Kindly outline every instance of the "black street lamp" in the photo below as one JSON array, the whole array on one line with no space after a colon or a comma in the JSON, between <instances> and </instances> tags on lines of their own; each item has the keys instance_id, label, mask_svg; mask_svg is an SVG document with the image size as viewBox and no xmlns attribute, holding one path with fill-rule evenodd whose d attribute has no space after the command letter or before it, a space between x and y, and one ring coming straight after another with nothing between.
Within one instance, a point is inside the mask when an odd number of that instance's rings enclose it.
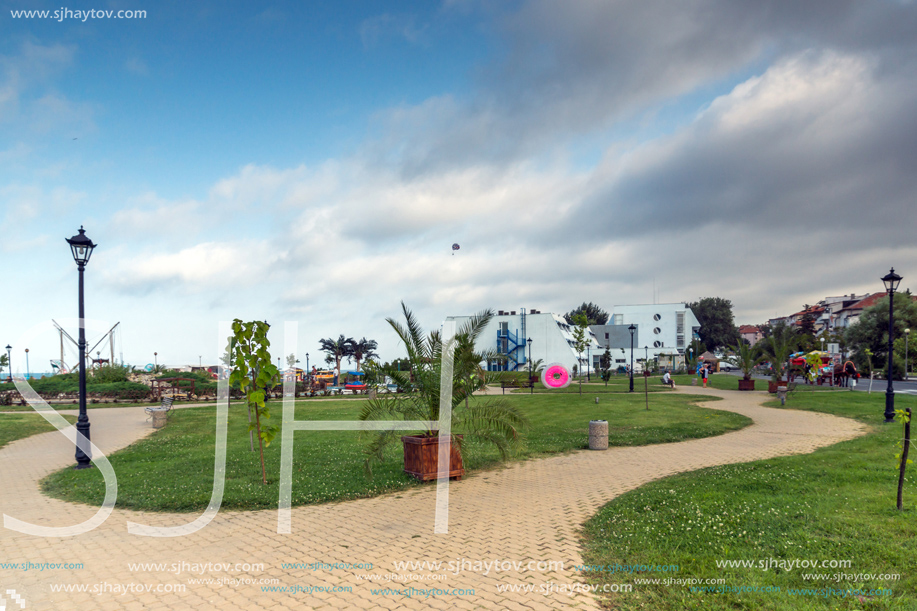
<instances>
[{"instance_id":1,"label":"black street lamp","mask_svg":"<svg viewBox=\"0 0 917 611\"><path fill-rule=\"evenodd\" d=\"M90 425L86 408L86 382L85 359L87 342L85 336L84 287L84 270L96 245L85 234L84 230L81 225L78 235L66 240L70 246L73 257L78 267L79 277L78 291L79 311L79 335L78 339L79 357L79 414L76 428L77 432L75 457L77 461L76 469L91 468Z\"/></svg>"},{"instance_id":2,"label":"black street lamp","mask_svg":"<svg viewBox=\"0 0 917 611\"><path fill-rule=\"evenodd\" d=\"M635 325L631 324L628 328L631 337L630 360L630 373L629 388L629 392L634 392L633 365L634 336L636 329Z\"/></svg>"},{"instance_id":3,"label":"black street lamp","mask_svg":"<svg viewBox=\"0 0 917 611\"><path fill-rule=\"evenodd\" d=\"M8 345L5 347L8 352L8 364L7 364L9 371L9 382L11 383L13 382L12 373L11 358L11 354L12 346Z\"/></svg>"},{"instance_id":4,"label":"black street lamp","mask_svg":"<svg viewBox=\"0 0 917 611\"><path fill-rule=\"evenodd\" d=\"M532 339L528 338L526 341L528 349L529 378L530 386L530 394L533 394L534 385L534 381L532 378L532 364L531 353Z\"/></svg>"},{"instance_id":5,"label":"black street lamp","mask_svg":"<svg viewBox=\"0 0 917 611\"><path fill-rule=\"evenodd\" d=\"M893 373L893 345L894 335L893 304L894 294L902 278L902 277L894 272L894 267L882 279L889 297L888 349L886 402L884 415L886 423L893 422L895 417L894 404Z\"/></svg>"},{"instance_id":6,"label":"black street lamp","mask_svg":"<svg viewBox=\"0 0 917 611\"><path fill-rule=\"evenodd\" d=\"M309 364L309 354L308 351L305 355L307 360L307 365L306 369L307 375L307 379L311 384L311 370Z\"/></svg>"}]
</instances>

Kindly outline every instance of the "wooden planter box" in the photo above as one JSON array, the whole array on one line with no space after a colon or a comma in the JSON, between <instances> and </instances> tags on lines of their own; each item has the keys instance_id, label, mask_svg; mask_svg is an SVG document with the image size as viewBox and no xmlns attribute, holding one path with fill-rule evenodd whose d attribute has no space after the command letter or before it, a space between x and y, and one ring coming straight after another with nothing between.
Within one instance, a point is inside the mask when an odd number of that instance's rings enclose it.
<instances>
[{"instance_id":1,"label":"wooden planter box","mask_svg":"<svg viewBox=\"0 0 917 611\"><path fill-rule=\"evenodd\" d=\"M404 452L404 471L422 481L437 479L438 475L439 436L431 437L418 435L416 436L402 436ZM456 444L450 444L451 450L449 477L461 480L465 472L460 451ZM462 435L455 435L454 437L461 439Z\"/></svg>"},{"instance_id":2,"label":"wooden planter box","mask_svg":"<svg viewBox=\"0 0 917 611\"><path fill-rule=\"evenodd\" d=\"M782 386L787 387L788 385L787 381L783 380L778 382L770 381L768 383L768 392L772 394L776 394L778 386Z\"/></svg>"},{"instance_id":3,"label":"wooden planter box","mask_svg":"<svg viewBox=\"0 0 917 611\"><path fill-rule=\"evenodd\" d=\"M755 380L749 380L739 379L738 382L738 389L741 391L751 391L755 390Z\"/></svg>"}]
</instances>

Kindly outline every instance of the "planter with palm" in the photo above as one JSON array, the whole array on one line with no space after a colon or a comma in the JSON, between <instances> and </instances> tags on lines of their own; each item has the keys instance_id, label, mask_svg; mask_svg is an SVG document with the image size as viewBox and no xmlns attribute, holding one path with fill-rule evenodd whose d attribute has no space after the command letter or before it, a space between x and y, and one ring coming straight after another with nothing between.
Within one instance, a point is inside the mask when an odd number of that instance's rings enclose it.
<instances>
[{"instance_id":1,"label":"planter with palm","mask_svg":"<svg viewBox=\"0 0 917 611\"><path fill-rule=\"evenodd\" d=\"M734 354L725 358L726 361L742 371L743 375L743 379L739 381L739 390L754 390L754 382L752 375L754 368L766 358L761 354L759 349L748 344L741 340L736 347L731 348Z\"/></svg>"},{"instance_id":2,"label":"planter with palm","mask_svg":"<svg viewBox=\"0 0 917 611\"><path fill-rule=\"evenodd\" d=\"M778 385L788 385L788 380L783 379L787 372L786 365L790 355L795 351L799 341L798 334L787 325L783 324L774 327L770 336L765 339L761 344L765 359L771 362L773 370L772 378L769 384L769 392L776 393Z\"/></svg>"},{"instance_id":3,"label":"planter with palm","mask_svg":"<svg viewBox=\"0 0 917 611\"><path fill-rule=\"evenodd\" d=\"M429 427L420 434L402 437L405 455L405 471L421 479L434 479L438 472L438 436L437 423L440 417L440 388L442 373L443 342L439 332L434 331L425 336L412 312L402 303L405 324L400 323L389 317L387 321L405 344L410 371L401 371L391 366L380 366L380 373L391 378L404 394L380 396L366 403L359 416L360 420L402 420L427 422ZM504 458L519 440L519 432L527 423L526 417L512 405L501 398L473 396L473 392L496 380L495 373L486 371L480 366L490 355L474 351L475 340L494 316L487 309L473 317L459 328L452 344L454 348L451 411L452 417L451 466L450 477L462 474L460 449L464 436L492 443ZM398 439L395 431L367 431L366 468L370 474L373 461L382 460L386 448Z\"/></svg>"}]
</instances>

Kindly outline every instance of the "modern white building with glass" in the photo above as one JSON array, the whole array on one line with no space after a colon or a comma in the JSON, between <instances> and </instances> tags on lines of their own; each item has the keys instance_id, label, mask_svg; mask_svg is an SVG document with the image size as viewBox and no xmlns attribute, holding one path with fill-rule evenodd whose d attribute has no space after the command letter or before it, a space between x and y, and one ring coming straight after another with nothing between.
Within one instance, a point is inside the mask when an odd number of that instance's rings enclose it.
<instances>
[{"instance_id":1,"label":"modern white building with glass","mask_svg":"<svg viewBox=\"0 0 917 611\"><path fill-rule=\"evenodd\" d=\"M601 349L594 333L588 328L586 338L588 347L580 357L575 350L574 326L567 323L561 315L519 308L519 310L499 310L478 337L475 346L478 351L495 350L503 357L499 360L486 363L489 371L528 371L529 359L533 361L541 360L544 366L559 362L572 372L575 365L578 370L582 370L594 354ZM457 329L469 320L472 316L447 316L446 322L455 322Z\"/></svg>"}]
</instances>

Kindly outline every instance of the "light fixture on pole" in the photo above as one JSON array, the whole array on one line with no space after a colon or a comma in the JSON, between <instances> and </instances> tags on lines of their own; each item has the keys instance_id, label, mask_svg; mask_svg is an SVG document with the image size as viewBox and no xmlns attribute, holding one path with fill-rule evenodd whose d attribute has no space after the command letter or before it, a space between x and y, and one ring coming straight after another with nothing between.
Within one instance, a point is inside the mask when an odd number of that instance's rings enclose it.
<instances>
[{"instance_id":1,"label":"light fixture on pole","mask_svg":"<svg viewBox=\"0 0 917 611\"><path fill-rule=\"evenodd\" d=\"M307 360L307 365L306 369L307 375L307 379L311 384L311 370L309 366L309 354L308 351L305 355Z\"/></svg>"},{"instance_id":2,"label":"light fixture on pole","mask_svg":"<svg viewBox=\"0 0 917 611\"><path fill-rule=\"evenodd\" d=\"M889 297L888 347L886 404L884 414L886 423L893 422L895 417L894 404L893 373L893 352L894 330L894 313L893 308L894 298L894 294L902 278L902 277L894 272L894 268L891 268L890 272L885 276L882 279Z\"/></svg>"},{"instance_id":3,"label":"light fixture on pole","mask_svg":"<svg viewBox=\"0 0 917 611\"><path fill-rule=\"evenodd\" d=\"M587 381L591 381L590 375L592 366L591 357L591 343L587 345L587 357L586 361L587 375Z\"/></svg>"},{"instance_id":4,"label":"light fixture on pole","mask_svg":"<svg viewBox=\"0 0 917 611\"><path fill-rule=\"evenodd\" d=\"M629 392L634 392L633 367L634 336L636 329L635 325L631 324L628 328L631 337L630 358L630 371L629 388Z\"/></svg>"},{"instance_id":5,"label":"light fixture on pole","mask_svg":"<svg viewBox=\"0 0 917 611\"><path fill-rule=\"evenodd\" d=\"M158 352L154 352L154 368L157 368L158 370Z\"/></svg>"},{"instance_id":6,"label":"light fixture on pole","mask_svg":"<svg viewBox=\"0 0 917 611\"><path fill-rule=\"evenodd\" d=\"M532 340L530 337L526 341L528 349L529 378L530 384L530 394L533 394L534 384L532 366L531 352Z\"/></svg>"},{"instance_id":7,"label":"light fixture on pole","mask_svg":"<svg viewBox=\"0 0 917 611\"><path fill-rule=\"evenodd\" d=\"M27 348L25 349L26 361L26 380L30 379L29 362L29 349Z\"/></svg>"},{"instance_id":8,"label":"light fixture on pole","mask_svg":"<svg viewBox=\"0 0 917 611\"><path fill-rule=\"evenodd\" d=\"M908 342L910 331L909 327L904 330L905 336L905 381L909 380L909 370L908 349Z\"/></svg>"},{"instance_id":9,"label":"light fixture on pole","mask_svg":"<svg viewBox=\"0 0 917 611\"><path fill-rule=\"evenodd\" d=\"M9 377L8 379L11 384L13 382L12 371L11 358L11 354L12 346L8 345L5 347L8 353L8 362L7 364L9 372Z\"/></svg>"},{"instance_id":10,"label":"light fixture on pole","mask_svg":"<svg viewBox=\"0 0 917 611\"><path fill-rule=\"evenodd\" d=\"M86 365L85 361L87 344L85 336L84 287L84 270L96 245L85 234L82 225L77 235L66 240L70 246L74 260L78 267L78 293L79 327L78 345L79 351L79 414L76 428L77 432L75 457L77 461L76 469L91 468L90 425L86 408Z\"/></svg>"}]
</instances>

